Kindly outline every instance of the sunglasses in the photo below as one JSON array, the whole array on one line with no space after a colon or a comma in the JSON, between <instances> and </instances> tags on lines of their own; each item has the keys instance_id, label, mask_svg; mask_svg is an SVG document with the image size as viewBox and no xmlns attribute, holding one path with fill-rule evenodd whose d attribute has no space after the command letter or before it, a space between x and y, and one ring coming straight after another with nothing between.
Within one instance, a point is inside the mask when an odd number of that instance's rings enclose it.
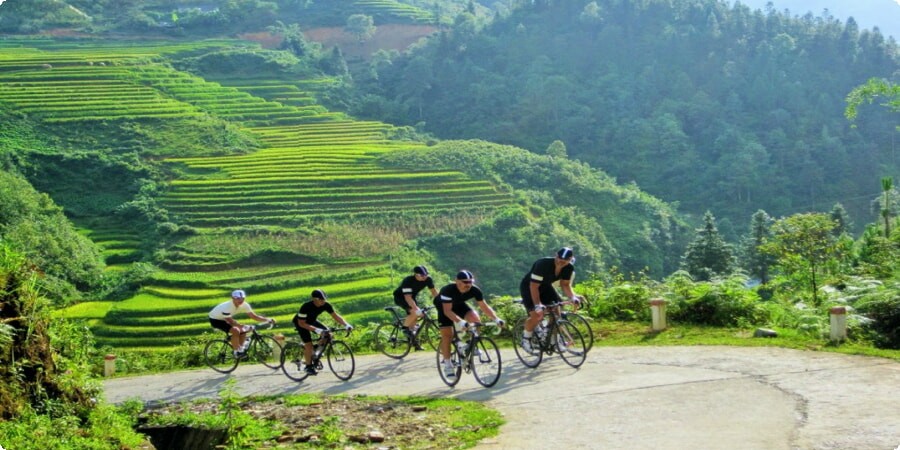
<instances>
[{"instance_id":1,"label":"sunglasses","mask_svg":"<svg viewBox=\"0 0 900 450\"><path fill-rule=\"evenodd\" d=\"M458 280L464 284L470 285L474 283L474 281L472 280Z\"/></svg>"}]
</instances>

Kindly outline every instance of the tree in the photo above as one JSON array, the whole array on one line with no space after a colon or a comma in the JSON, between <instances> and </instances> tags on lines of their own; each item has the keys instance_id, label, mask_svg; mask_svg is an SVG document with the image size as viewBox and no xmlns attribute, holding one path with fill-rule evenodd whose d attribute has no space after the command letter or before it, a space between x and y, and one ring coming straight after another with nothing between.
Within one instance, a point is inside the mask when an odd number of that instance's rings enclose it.
<instances>
[{"instance_id":1,"label":"tree","mask_svg":"<svg viewBox=\"0 0 900 450\"><path fill-rule=\"evenodd\" d=\"M567 153L565 144L559 140L555 140L546 148L546 154L552 157L557 158L567 158Z\"/></svg>"},{"instance_id":2,"label":"tree","mask_svg":"<svg viewBox=\"0 0 900 450\"><path fill-rule=\"evenodd\" d=\"M758 210L751 218L750 230L744 241L745 267L751 275L759 278L762 284L767 284L769 281L769 272L771 267L777 262L773 256L762 251L761 248L771 237L771 226L774 221L764 210Z\"/></svg>"},{"instance_id":3,"label":"tree","mask_svg":"<svg viewBox=\"0 0 900 450\"><path fill-rule=\"evenodd\" d=\"M885 238L890 238L890 233L891 211L890 197L889 195L893 187L892 178L888 177L881 178L881 182L883 195L883 205L881 209L881 216L884 221L884 234Z\"/></svg>"},{"instance_id":4,"label":"tree","mask_svg":"<svg viewBox=\"0 0 900 450\"><path fill-rule=\"evenodd\" d=\"M306 39L301 29L299 24L295 23L287 25L280 21L276 21L276 25L268 27L268 32L279 35L283 39L278 49L287 50L299 57L310 56L311 50L311 45Z\"/></svg>"},{"instance_id":5,"label":"tree","mask_svg":"<svg viewBox=\"0 0 900 450\"><path fill-rule=\"evenodd\" d=\"M880 105L887 107L892 112L900 112L900 84L894 84L884 79L872 78L865 84L854 88L846 97L847 106L845 110L845 117L853 122L858 114L858 107L864 103L871 104L877 98L882 97L886 98L886 102Z\"/></svg>"},{"instance_id":6,"label":"tree","mask_svg":"<svg viewBox=\"0 0 900 450\"><path fill-rule=\"evenodd\" d=\"M849 215L841 203L836 203L833 207L830 214L831 219L835 222L836 226L833 232L838 237L844 234L850 234L853 225Z\"/></svg>"},{"instance_id":7,"label":"tree","mask_svg":"<svg viewBox=\"0 0 900 450\"><path fill-rule=\"evenodd\" d=\"M799 276L801 280L809 283L811 289L813 304L819 306L818 292L820 275L823 273L828 263L842 256L839 241L833 232L836 226L829 215L822 213L805 213L795 215L776 221L772 228L772 240L762 246L763 251L777 257L779 266L785 274Z\"/></svg>"},{"instance_id":8,"label":"tree","mask_svg":"<svg viewBox=\"0 0 900 450\"><path fill-rule=\"evenodd\" d=\"M372 17L364 14L354 14L348 17L345 28L346 31L356 36L358 43L361 45L373 36L377 28L374 25L374 21Z\"/></svg>"},{"instance_id":9,"label":"tree","mask_svg":"<svg viewBox=\"0 0 900 450\"><path fill-rule=\"evenodd\" d=\"M682 266L698 281L708 281L715 276L729 274L733 266L734 259L732 249L719 234L715 224L715 218L711 212L707 211L704 215L704 226L696 230L697 236L693 242L689 245L683 258Z\"/></svg>"}]
</instances>

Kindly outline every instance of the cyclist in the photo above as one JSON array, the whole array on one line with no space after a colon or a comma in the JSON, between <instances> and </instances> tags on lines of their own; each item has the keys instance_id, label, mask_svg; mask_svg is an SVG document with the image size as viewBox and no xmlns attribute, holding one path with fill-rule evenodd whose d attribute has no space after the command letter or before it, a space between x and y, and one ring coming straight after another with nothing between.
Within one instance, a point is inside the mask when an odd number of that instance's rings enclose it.
<instances>
[{"instance_id":1,"label":"cyclist","mask_svg":"<svg viewBox=\"0 0 900 450\"><path fill-rule=\"evenodd\" d=\"M556 256L538 259L524 276L520 284L520 294L529 316L524 325L523 338L521 344L526 351L532 351L530 339L534 329L543 318L545 304L559 303L560 297L553 285L557 280L563 292L573 302L580 303L581 299L573 290L571 284L574 277L574 265L575 259L573 250L567 246L557 250Z\"/></svg>"},{"instance_id":2,"label":"cyclist","mask_svg":"<svg viewBox=\"0 0 900 450\"><path fill-rule=\"evenodd\" d=\"M462 270L456 275L455 282L443 287L433 301L437 311L441 334L441 340L439 350L441 354L445 373L449 377L455 376L455 369L450 359L450 343L453 337L454 327L458 330L462 330L470 323L480 323L479 314L468 306L466 300L474 298L482 311L502 326L503 322L485 300L481 289L474 285L474 276L469 270Z\"/></svg>"},{"instance_id":3,"label":"cyclist","mask_svg":"<svg viewBox=\"0 0 900 450\"><path fill-rule=\"evenodd\" d=\"M231 338L231 343L235 356L242 357L244 356L241 350L247 338L242 326L234 319L234 315L240 312L246 312L248 316L257 321L275 323L274 319L261 316L255 313L249 303L246 302L246 295L245 291L239 289L232 292L230 301L223 302L212 309L209 314L209 320L212 327L223 331L230 334Z\"/></svg>"},{"instance_id":4,"label":"cyclist","mask_svg":"<svg viewBox=\"0 0 900 450\"><path fill-rule=\"evenodd\" d=\"M408 314L403 324L403 331L406 336L410 338L414 335L414 328L418 317L423 315L423 312L419 306L416 299L419 292L425 288L429 288L432 294L432 298L438 295L433 282L425 265L418 265L413 270L413 275L408 276L403 279L400 285L393 293L394 303L405 310ZM421 348L416 341L416 348L421 351Z\"/></svg>"},{"instance_id":5,"label":"cyclist","mask_svg":"<svg viewBox=\"0 0 900 450\"><path fill-rule=\"evenodd\" d=\"M300 308L298 312L293 318L293 322L296 329L304 346L304 359L306 372L311 375L317 375L316 369L311 365L313 348L311 331L321 335L326 331L327 327L316 320L323 312L328 312L335 321L345 326L349 330L353 328L343 317L336 313L332 305L327 301L327 297L323 290L319 289L314 289L311 294L311 300L303 304Z\"/></svg>"}]
</instances>

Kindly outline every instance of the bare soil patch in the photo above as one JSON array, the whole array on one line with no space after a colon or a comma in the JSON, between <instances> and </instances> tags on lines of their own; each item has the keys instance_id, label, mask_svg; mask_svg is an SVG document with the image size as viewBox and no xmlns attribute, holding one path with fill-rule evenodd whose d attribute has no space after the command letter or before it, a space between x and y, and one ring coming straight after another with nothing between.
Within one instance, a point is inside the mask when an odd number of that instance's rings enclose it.
<instances>
[{"instance_id":1,"label":"bare soil patch","mask_svg":"<svg viewBox=\"0 0 900 450\"><path fill-rule=\"evenodd\" d=\"M284 429L279 435L265 441L255 443L257 448L303 448L316 447L394 449L440 449L465 447L464 441L453 436L460 432L476 432L481 428L464 425L451 427L446 408L460 411L462 406L432 406L377 397L360 396L348 397L322 397L299 405L285 398L269 399L246 399L240 403L241 410L258 420L274 421L282 425ZM156 407L146 413L147 417L190 414L225 414L218 402L201 402L174 404Z\"/></svg>"}]
</instances>

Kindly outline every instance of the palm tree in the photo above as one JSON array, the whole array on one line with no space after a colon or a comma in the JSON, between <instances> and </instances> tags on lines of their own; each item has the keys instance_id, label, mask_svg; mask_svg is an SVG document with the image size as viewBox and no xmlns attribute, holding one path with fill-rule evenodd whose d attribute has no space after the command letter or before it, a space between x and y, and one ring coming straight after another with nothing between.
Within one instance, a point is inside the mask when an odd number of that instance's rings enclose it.
<instances>
[{"instance_id":1,"label":"palm tree","mask_svg":"<svg viewBox=\"0 0 900 450\"><path fill-rule=\"evenodd\" d=\"M884 195L884 204L881 213L884 220L885 228L885 237L890 239L890 220L891 216L890 211L890 192L892 189L892 177L885 177L881 179L882 188Z\"/></svg>"}]
</instances>

